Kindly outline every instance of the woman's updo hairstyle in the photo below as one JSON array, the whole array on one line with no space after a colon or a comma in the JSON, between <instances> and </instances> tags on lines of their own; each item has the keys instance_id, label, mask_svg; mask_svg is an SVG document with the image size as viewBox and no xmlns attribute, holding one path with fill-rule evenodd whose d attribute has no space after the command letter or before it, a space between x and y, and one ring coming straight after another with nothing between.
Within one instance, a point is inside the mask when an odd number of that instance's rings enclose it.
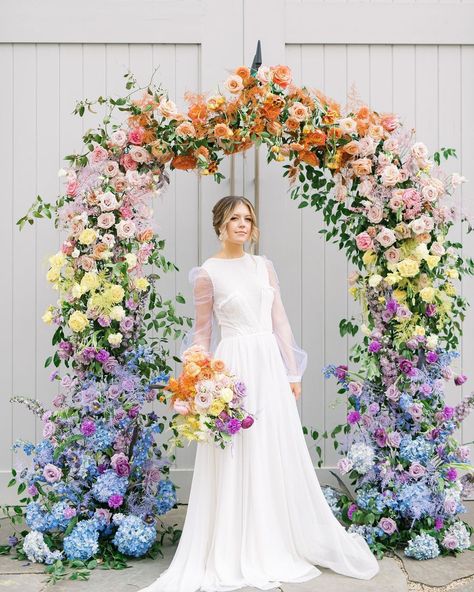
<instances>
[{"instance_id":1,"label":"woman's updo hairstyle","mask_svg":"<svg viewBox=\"0 0 474 592\"><path fill-rule=\"evenodd\" d=\"M240 203L248 206L250 213L252 223L251 227L250 240L251 250L258 240L259 234L259 230L257 226L256 213L253 205L248 199L243 196L234 196L230 195L222 198L216 202L212 209L213 219L213 227L220 241L226 239L226 226L230 219L236 206Z\"/></svg>"}]
</instances>

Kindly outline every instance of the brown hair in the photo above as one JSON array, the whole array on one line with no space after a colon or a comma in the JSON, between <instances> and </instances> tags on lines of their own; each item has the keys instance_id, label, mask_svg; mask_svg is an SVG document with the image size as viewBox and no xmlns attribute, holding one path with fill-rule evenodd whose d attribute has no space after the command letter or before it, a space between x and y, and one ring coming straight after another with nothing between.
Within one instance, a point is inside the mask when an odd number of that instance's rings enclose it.
<instances>
[{"instance_id":1,"label":"brown hair","mask_svg":"<svg viewBox=\"0 0 474 592\"><path fill-rule=\"evenodd\" d=\"M213 219L213 226L218 238L229 221L236 206L241 203L249 207L250 213L252 223L250 237L251 248L253 248L257 241L259 236L259 229L257 225L256 213L253 204L248 199L243 196L234 196L230 195L222 198L216 202L212 209Z\"/></svg>"}]
</instances>

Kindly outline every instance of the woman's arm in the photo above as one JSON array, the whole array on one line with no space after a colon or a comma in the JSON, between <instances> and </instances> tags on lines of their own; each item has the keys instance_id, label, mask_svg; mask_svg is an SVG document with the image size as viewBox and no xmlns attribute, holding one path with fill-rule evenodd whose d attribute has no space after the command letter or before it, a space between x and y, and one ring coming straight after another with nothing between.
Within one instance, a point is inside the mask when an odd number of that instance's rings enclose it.
<instances>
[{"instance_id":1,"label":"woman's arm","mask_svg":"<svg viewBox=\"0 0 474 592\"><path fill-rule=\"evenodd\" d=\"M180 350L180 358L186 349L194 345L202 345L207 352L211 353L213 325L213 306L214 298L212 281L207 271L202 267L193 267L189 274L189 280L193 286L194 319L192 329L187 333L183 339Z\"/></svg>"}]
</instances>

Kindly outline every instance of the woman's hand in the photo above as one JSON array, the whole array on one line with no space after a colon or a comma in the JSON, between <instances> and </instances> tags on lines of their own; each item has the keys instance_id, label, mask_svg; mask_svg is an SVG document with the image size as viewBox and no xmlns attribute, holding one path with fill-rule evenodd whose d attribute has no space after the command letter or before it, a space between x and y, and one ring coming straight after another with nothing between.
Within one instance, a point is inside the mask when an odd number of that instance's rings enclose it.
<instances>
[{"instance_id":1,"label":"woman's hand","mask_svg":"<svg viewBox=\"0 0 474 592\"><path fill-rule=\"evenodd\" d=\"M296 400L298 399L301 393L301 383L299 382L290 382L290 387L294 395Z\"/></svg>"}]
</instances>

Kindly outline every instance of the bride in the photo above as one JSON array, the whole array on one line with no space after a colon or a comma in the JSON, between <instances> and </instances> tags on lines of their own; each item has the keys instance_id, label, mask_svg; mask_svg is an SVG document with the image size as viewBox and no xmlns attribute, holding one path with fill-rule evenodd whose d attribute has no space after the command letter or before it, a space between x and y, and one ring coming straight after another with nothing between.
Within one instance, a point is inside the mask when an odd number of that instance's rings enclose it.
<instances>
[{"instance_id":1,"label":"bride","mask_svg":"<svg viewBox=\"0 0 474 592\"><path fill-rule=\"evenodd\" d=\"M180 540L171 564L154 582L139 592L211 592L235 590L247 586L265 590L281 586L282 582L303 582L321 575L318 565L353 578L370 579L378 573L379 565L364 538L360 534L347 532L331 511L319 484L304 437L296 402L301 392L301 377L306 367L307 355L295 342L282 301L276 272L269 258L244 252L244 243L248 240L253 244L259 235L252 203L244 197L228 196L218 200L213 209L213 226L222 244L222 250L189 272L194 294L195 319L193 327L182 342L181 353L190 345L201 344L216 358L221 359L246 385L245 407L256 419L251 429L239 431L232 447L221 448L198 441L187 513Z\"/></svg>"}]
</instances>

